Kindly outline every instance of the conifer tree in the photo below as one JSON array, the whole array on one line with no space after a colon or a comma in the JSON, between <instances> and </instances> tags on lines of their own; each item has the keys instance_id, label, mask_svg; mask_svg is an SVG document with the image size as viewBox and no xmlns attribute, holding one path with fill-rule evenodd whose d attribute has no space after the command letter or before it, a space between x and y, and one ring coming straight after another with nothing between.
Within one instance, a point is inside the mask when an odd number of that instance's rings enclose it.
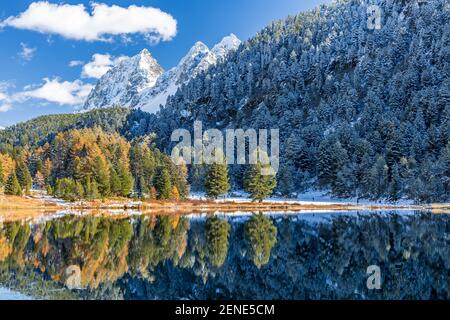
<instances>
[{"instance_id":1,"label":"conifer tree","mask_svg":"<svg viewBox=\"0 0 450 320\"><path fill-rule=\"evenodd\" d=\"M154 183L158 196L158 200L170 199L172 194L172 188L170 176L169 171L164 167L159 167L155 176L155 180Z\"/></svg>"},{"instance_id":2,"label":"conifer tree","mask_svg":"<svg viewBox=\"0 0 450 320\"><path fill-rule=\"evenodd\" d=\"M76 196L78 200L84 199L85 197L85 191L83 186L81 182L79 181L78 180L75 184Z\"/></svg>"},{"instance_id":3,"label":"conifer tree","mask_svg":"<svg viewBox=\"0 0 450 320\"><path fill-rule=\"evenodd\" d=\"M121 189L120 190L120 195L124 197L128 197L133 191L134 180L132 175L130 171L121 163L118 166L117 173L120 180Z\"/></svg>"},{"instance_id":4,"label":"conifer tree","mask_svg":"<svg viewBox=\"0 0 450 320\"><path fill-rule=\"evenodd\" d=\"M10 195L21 196L22 194L22 189L19 182L17 177L16 172L12 172L5 186L5 193L6 195Z\"/></svg>"},{"instance_id":5,"label":"conifer tree","mask_svg":"<svg viewBox=\"0 0 450 320\"><path fill-rule=\"evenodd\" d=\"M205 183L205 187L207 196L211 198L217 199L220 195L224 195L229 191L230 187L228 172L228 168L226 163L224 160L223 163L215 163L210 166L206 176Z\"/></svg>"},{"instance_id":6,"label":"conifer tree","mask_svg":"<svg viewBox=\"0 0 450 320\"><path fill-rule=\"evenodd\" d=\"M98 190L101 196L104 197L108 196L110 192L110 184L109 173L107 169L107 167L104 160L99 156L95 158L94 171L95 179L98 185Z\"/></svg>"},{"instance_id":7,"label":"conifer tree","mask_svg":"<svg viewBox=\"0 0 450 320\"><path fill-rule=\"evenodd\" d=\"M17 178L21 187L25 192L25 194L29 194L30 191L32 186L32 178L29 170L27 166L24 161L21 160L17 162L17 166L16 171Z\"/></svg>"},{"instance_id":8,"label":"conifer tree","mask_svg":"<svg viewBox=\"0 0 450 320\"><path fill-rule=\"evenodd\" d=\"M47 195L52 196L53 196L53 189L51 185L47 185L46 189L47 193Z\"/></svg>"},{"instance_id":9,"label":"conifer tree","mask_svg":"<svg viewBox=\"0 0 450 320\"><path fill-rule=\"evenodd\" d=\"M401 187L400 184L400 178L399 169L397 164L395 164L392 169L391 177L391 181L389 187L389 200L394 201L394 202L399 200L400 196Z\"/></svg>"},{"instance_id":10,"label":"conifer tree","mask_svg":"<svg viewBox=\"0 0 450 320\"><path fill-rule=\"evenodd\" d=\"M244 181L244 185L245 191L249 192L253 201L257 201L261 202L270 195L271 195L276 186L277 183L275 175L263 175L263 169L270 169L268 165L263 167L259 161L256 165L252 165L246 175Z\"/></svg>"},{"instance_id":11,"label":"conifer tree","mask_svg":"<svg viewBox=\"0 0 450 320\"><path fill-rule=\"evenodd\" d=\"M0 163L0 186L3 186L4 182L4 177L3 166L1 162Z\"/></svg>"},{"instance_id":12,"label":"conifer tree","mask_svg":"<svg viewBox=\"0 0 450 320\"><path fill-rule=\"evenodd\" d=\"M120 178L116 170L113 170L115 169L111 167L110 170L110 178L111 194L115 196L121 195L122 193L122 187Z\"/></svg>"}]
</instances>

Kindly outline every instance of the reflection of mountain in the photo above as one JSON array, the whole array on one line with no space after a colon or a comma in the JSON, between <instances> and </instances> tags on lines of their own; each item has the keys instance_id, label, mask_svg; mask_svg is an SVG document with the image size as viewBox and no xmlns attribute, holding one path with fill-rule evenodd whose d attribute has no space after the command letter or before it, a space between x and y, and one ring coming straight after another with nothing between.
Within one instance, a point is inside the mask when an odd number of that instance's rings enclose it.
<instances>
[{"instance_id":1,"label":"reflection of mountain","mask_svg":"<svg viewBox=\"0 0 450 320\"><path fill-rule=\"evenodd\" d=\"M325 220L309 220L296 216L275 219L261 216L234 219L214 218L189 220L179 216L145 216L129 219L90 217L66 217L32 226L18 222L5 224L0 227L0 285L4 286L6 282L15 284L25 276L35 282L52 280L50 288L67 283L66 269L75 266L81 270L81 287L88 288L80 293L84 298L171 299L324 299L351 298L414 299L421 298L449 299L450 293L447 277L450 267L450 216L415 213L408 216L401 215L362 215L358 217L341 215ZM366 268L374 263L383 269L383 290L375 293L366 289Z\"/></svg>"}]
</instances>

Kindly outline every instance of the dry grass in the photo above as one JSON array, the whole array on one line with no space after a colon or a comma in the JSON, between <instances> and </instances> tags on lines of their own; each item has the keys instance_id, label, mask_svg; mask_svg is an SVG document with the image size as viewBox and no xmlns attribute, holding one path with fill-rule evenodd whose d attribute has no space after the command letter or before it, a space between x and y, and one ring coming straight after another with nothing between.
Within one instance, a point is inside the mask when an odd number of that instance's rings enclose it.
<instances>
[{"instance_id":1,"label":"dry grass","mask_svg":"<svg viewBox=\"0 0 450 320\"><path fill-rule=\"evenodd\" d=\"M58 209L58 207L55 203L51 203L44 200L38 197L24 197L12 196L0 195L0 210L10 210L33 209L50 209L48 208Z\"/></svg>"},{"instance_id":2,"label":"dry grass","mask_svg":"<svg viewBox=\"0 0 450 320\"><path fill-rule=\"evenodd\" d=\"M450 204L435 204L427 206L363 205L333 204L301 204L297 203L269 202L260 203L256 202L236 202L232 201L224 202L216 202L208 200L164 201L134 201L124 198L118 198L78 203L62 207L58 206L57 204L46 201L38 195L31 197L22 197L4 196L0 195L0 218L4 221L31 219L55 213L62 209L78 211L82 211L94 215L121 216L120 211L123 210L125 216L127 210L133 210L146 214L167 215L178 214L182 215L193 214L211 214L217 212L230 213L237 212L260 213L277 212L328 211L397 210L416 210L431 209L433 213L450 213Z\"/></svg>"}]
</instances>

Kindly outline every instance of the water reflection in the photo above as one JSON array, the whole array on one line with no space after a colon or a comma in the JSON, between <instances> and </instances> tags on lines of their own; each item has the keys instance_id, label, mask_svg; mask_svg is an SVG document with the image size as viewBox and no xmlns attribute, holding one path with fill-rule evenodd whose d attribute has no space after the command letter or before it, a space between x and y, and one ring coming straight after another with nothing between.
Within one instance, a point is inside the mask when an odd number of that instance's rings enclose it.
<instances>
[{"instance_id":1,"label":"water reflection","mask_svg":"<svg viewBox=\"0 0 450 320\"><path fill-rule=\"evenodd\" d=\"M268 216L259 214L233 218L222 216L193 219L178 215L119 217L68 216L40 223L11 222L0 224L0 286L25 286L34 282L29 279L40 279L42 288L58 289L60 293L52 296L44 294L45 298L61 298L63 294L70 298L176 299L180 298L201 299L285 299L386 298L405 299L450 297L450 229L449 216L418 213L407 215L392 212L363 215L333 215L319 220L304 216ZM376 293L365 288L367 266L377 264L383 272L383 288ZM75 289L65 291L61 288Z\"/></svg>"}]
</instances>

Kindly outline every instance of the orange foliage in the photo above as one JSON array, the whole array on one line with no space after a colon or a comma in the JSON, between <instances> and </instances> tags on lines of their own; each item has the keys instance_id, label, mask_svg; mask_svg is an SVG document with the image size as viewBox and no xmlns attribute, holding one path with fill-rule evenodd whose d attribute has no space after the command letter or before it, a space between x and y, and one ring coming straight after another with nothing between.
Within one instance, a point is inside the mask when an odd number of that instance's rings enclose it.
<instances>
[{"instance_id":1,"label":"orange foliage","mask_svg":"<svg viewBox=\"0 0 450 320\"><path fill-rule=\"evenodd\" d=\"M12 247L4 236L0 235L0 262L3 262L6 258L10 257L9 256L12 252Z\"/></svg>"},{"instance_id":2,"label":"orange foliage","mask_svg":"<svg viewBox=\"0 0 450 320\"><path fill-rule=\"evenodd\" d=\"M4 177L4 181L6 181L14 170L16 165L14 160L8 155L2 154L0 154L0 161L2 164L3 171Z\"/></svg>"}]
</instances>

